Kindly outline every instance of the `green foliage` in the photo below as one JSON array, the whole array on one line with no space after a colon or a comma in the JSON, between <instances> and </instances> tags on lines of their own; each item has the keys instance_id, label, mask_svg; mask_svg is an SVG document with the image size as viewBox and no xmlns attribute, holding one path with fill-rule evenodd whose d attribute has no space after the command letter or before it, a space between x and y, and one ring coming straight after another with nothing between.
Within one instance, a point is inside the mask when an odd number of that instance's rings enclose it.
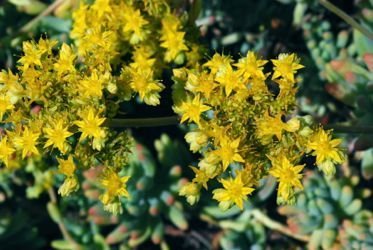
<instances>
[{"instance_id":1,"label":"green foliage","mask_svg":"<svg viewBox=\"0 0 373 250\"><path fill-rule=\"evenodd\" d=\"M188 229L189 224L186 218L185 208L185 202L183 198L178 196L178 191L182 183L185 182L181 177L182 171L190 161L190 156L184 145L177 141L173 141L165 134L155 141L156 156L149 150L144 145L136 144L131 157L129 166L124 168L124 174L132 176L128 183L128 190L131 197L125 202L123 202L124 210L123 215L113 215L103 210L103 206L98 201L100 194L100 190L96 179L99 172L103 169L89 169L84 174L85 180L83 184L84 195L87 199L81 204L88 207L87 220L93 223L97 235L102 235L106 247L119 245L123 248L133 248L150 240L155 244L166 245L165 236L165 228L170 227L174 227L179 230L184 231ZM87 232L82 233L80 240L84 245L93 244L94 239L88 239ZM75 227L81 228L86 222L82 222L83 224L76 224ZM66 202L65 206L69 206L73 200ZM72 231L76 231L72 227Z\"/></svg>"},{"instance_id":2,"label":"green foliage","mask_svg":"<svg viewBox=\"0 0 373 250\"><path fill-rule=\"evenodd\" d=\"M373 105L373 70L372 66L373 50L373 42L357 30L353 29L336 16L332 16L318 1L311 0L309 1L280 1L287 4L295 4L293 15L293 24L302 30L304 39L312 61L317 68L319 79L315 81L314 75L306 75L301 88L300 109L315 116L320 118L321 122L342 122L346 125L364 126L373 124L373 117L371 109ZM348 2L341 8L356 19L358 23L371 32L373 31L371 12L373 5L372 1L362 1L352 5ZM372 178L373 165L369 163L370 149L373 145L371 141L366 139L365 135L355 134L347 137L353 140L350 151L365 151L362 155L363 159L362 173L365 178ZM353 6L355 13L350 13ZM325 96L326 91L330 96Z\"/></svg>"},{"instance_id":3,"label":"green foliage","mask_svg":"<svg viewBox=\"0 0 373 250\"><path fill-rule=\"evenodd\" d=\"M310 235L309 247L312 249L370 249L373 245L373 236L369 225L373 218L373 213L369 209L369 200L371 197L371 190L360 187L361 183L358 176L354 176L342 177L331 180L327 180L315 173L309 173L304 184L304 191L299 193L297 203L293 206L285 206L280 208L279 212L283 215L287 216L287 223L294 233Z\"/></svg>"}]
</instances>

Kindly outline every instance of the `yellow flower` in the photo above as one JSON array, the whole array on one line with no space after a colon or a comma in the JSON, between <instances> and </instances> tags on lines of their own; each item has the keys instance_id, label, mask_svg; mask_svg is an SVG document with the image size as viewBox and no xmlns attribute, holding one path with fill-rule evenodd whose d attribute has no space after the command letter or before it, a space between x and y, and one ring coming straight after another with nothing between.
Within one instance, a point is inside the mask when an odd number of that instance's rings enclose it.
<instances>
[{"instance_id":1,"label":"yellow flower","mask_svg":"<svg viewBox=\"0 0 373 250\"><path fill-rule=\"evenodd\" d=\"M195 131L191 132L188 132L185 136L186 141L190 144L190 150L195 153L196 152L207 142L208 138L206 134L200 131Z\"/></svg>"},{"instance_id":2,"label":"yellow flower","mask_svg":"<svg viewBox=\"0 0 373 250\"><path fill-rule=\"evenodd\" d=\"M186 83L186 89L193 92L198 92L200 93L208 99L210 98L211 94L213 91L217 86L212 75L206 72L202 72L202 73L198 75L192 73L188 74L188 80Z\"/></svg>"},{"instance_id":3,"label":"yellow flower","mask_svg":"<svg viewBox=\"0 0 373 250\"><path fill-rule=\"evenodd\" d=\"M185 32L168 32L162 36L162 40L161 47L166 48L167 50L165 56L165 60L168 62L175 60L179 53L183 51L187 51L188 49L184 42L184 38Z\"/></svg>"},{"instance_id":4,"label":"yellow flower","mask_svg":"<svg viewBox=\"0 0 373 250\"><path fill-rule=\"evenodd\" d=\"M336 163L342 163L344 159L343 155L341 151L338 147L342 141L341 139L331 139L331 135L327 132L322 129L320 129L312 136L311 140L308 145L308 148L314 151L312 155L316 156L316 164L320 164L326 160L331 160Z\"/></svg>"},{"instance_id":5,"label":"yellow flower","mask_svg":"<svg viewBox=\"0 0 373 250\"><path fill-rule=\"evenodd\" d=\"M223 170L225 171L229 164L233 162L239 162L243 163L245 161L242 157L238 152L239 142L240 144L240 138L234 139L236 140L230 141L227 137L223 136L219 141L220 141L220 148L212 152L216 155L216 156L220 158L223 164Z\"/></svg>"},{"instance_id":6,"label":"yellow flower","mask_svg":"<svg viewBox=\"0 0 373 250\"><path fill-rule=\"evenodd\" d=\"M198 124L200 123L200 114L210 109L210 107L205 105L201 102L200 97L199 95L196 95L192 101L188 100L188 101L182 103L181 106L177 107L176 110L177 112L182 113L181 123L186 122L184 121L189 120L189 122L194 122Z\"/></svg>"},{"instance_id":7,"label":"yellow flower","mask_svg":"<svg viewBox=\"0 0 373 250\"><path fill-rule=\"evenodd\" d=\"M104 205L104 210L114 215L122 214L123 212L123 208L121 203L118 199L117 201L113 201L113 202L106 205Z\"/></svg>"},{"instance_id":8,"label":"yellow flower","mask_svg":"<svg viewBox=\"0 0 373 250\"><path fill-rule=\"evenodd\" d=\"M254 98L261 97L261 96L263 93L266 94L268 93L268 88L265 82L265 78L252 78L254 79L250 80L250 91Z\"/></svg>"},{"instance_id":9,"label":"yellow flower","mask_svg":"<svg viewBox=\"0 0 373 250\"><path fill-rule=\"evenodd\" d=\"M174 32L178 30L179 30L180 26L181 26L180 21L175 15L169 14L162 19L162 28L167 32Z\"/></svg>"},{"instance_id":10,"label":"yellow flower","mask_svg":"<svg viewBox=\"0 0 373 250\"><path fill-rule=\"evenodd\" d=\"M213 124L212 124L211 128L207 129L205 129L205 133L210 137L213 137L214 143L216 145L218 145L220 142L221 138L225 137L229 128L228 126L224 127L220 126L215 123Z\"/></svg>"},{"instance_id":11,"label":"yellow flower","mask_svg":"<svg viewBox=\"0 0 373 250\"><path fill-rule=\"evenodd\" d=\"M52 50L58 43L58 41L53 39L52 40L48 39L45 39L41 38L38 43L38 45L40 52L44 54L44 53L51 54L52 54Z\"/></svg>"},{"instance_id":12,"label":"yellow flower","mask_svg":"<svg viewBox=\"0 0 373 250\"><path fill-rule=\"evenodd\" d=\"M40 78L42 75L42 71L38 70L33 67L27 68L29 69L23 71L23 80L26 84L26 88L24 92L25 96L26 95L33 100L37 100L41 98L46 88L47 90L48 86L41 81L40 82Z\"/></svg>"},{"instance_id":13,"label":"yellow flower","mask_svg":"<svg viewBox=\"0 0 373 250\"><path fill-rule=\"evenodd\" d=\"M110 203L115 202L115 200L122 196L125 197L129 197L129 193L126 189L126 184L128 180L130 177L129 176L125 176L121 177L109 167L106 167L103 171L100 181L101 184L105 190L105 192L100 198L102 202L104 205L108 205Z\"/></svg>"},{"instance_id":14,"label":"yellow flower","mask_svg":"<svg viewBox=\"0 0 373 250\"><path fill-rule=\"evenodd\" d=\"M99 19L106 13L111 13L112 11L111 7L110 6L110 0L95 0L94 4L92 5L92 9L96 11L97 15L98 20Z\"/></svg>"},{"instance_id":15,"label":"yellow flower","mask_svg":"<svg viewBox=\"0 0 373 250\"><path fill-rule=\"evenodd\" d=\"M3 69L0 73L0 83L5 84L6 87L8 88L17 83L18 83L19 79L19 78L18 74L13 74L13 72L9 69L8 68L8 72L4 70Z\"/></svg>"},{"instance_id":16,"label":"yellow flower","mask_svg":"<svg viewBox=\"0 0 373 250\"><path fill-rule=\"evenodd\" d=\"M276 79L280 77L282 77L292 82L294 82L294 75L297 71L299 69L303 68L304 66L300 64L299 63L299 58L297 58L295 54L280 54L278 58L278 60L271 60L275 66L274 71L272 78L272 79Z\"/></svg>"},{"instance_id":17,"label":"yellow flower","mask_svg":"<svg viewBox=\"0 0 373 250\"><path fill-rule=\"evenodd\" d=\"M155 102L149 102L150 100L149 99L152 95L156 94L156 95L163 89L163 85L153 79L153 73L151 69L146 70L142 69L138 69L140 70L131 70L131 74L132 78L130 82L130 85L133 90L138 93L141 100L150 105L155 105L159 104L159 100L158 100L154 103ZM157 99L159 99L159 95L158 97Z\"/></svg>"},{"instance_id":18,"label":"yellow flower","mask_svg":"<svg viewBox=\"0 0 373 250\"><path fill-rule=\"evenodd\" d=\"M24 132L23 130L22 136L16 136L13 141L14 144L17 149L22 149L22 158L25 158L28 154L32 154L39 155L38 149L36 147L38 138L39 138L40 133L36 132L33 132L28 129L28 127L25 127Z\"/></svg>"},{"instance_id":19,"label":"yellow flower","mask_svg":"<svg viewBox=\"0 0 373 250\"><path fill-rule=\"evenodd\" d=\"M331 135L327 132L320 128L319 128L317 132L311 137L310 141L307 146L309 151L313 150L312 155L316 156L316 163L319 168L327 175L325 176L330 176L334 175L335 171L334 164L339 164L343 162L345 157L343 153L339 147L342 141L341 139L331 139Z\"/></svg>"},{"instance_id":20,"label":"yellow flower","mask_svg":"<svg viewBox=\"0 0 373 250\"><path fill-rule=\"evenodd\" d=\"M8 168L9 163L9 159L11 155L15 152L15 149L9 144L8 144L7 140L8 138L4 136L0 142L0 159Z\"/></svg>"},{"instance_id":21,"label":"yellow flower","mask_svg":"<svg viewBox=\"0 0 373 250\"><path fill-rule=\"evenodd\" d=\"M189 182L181 187L179 194L179 195L188 197L187 198L187 202L191 205L195 204L199 200L200 196L200 191L201 185L191 182Z\"/></svg>"},{"instance_id":22,"label":"yellow flower","mask_svg":"<svg viewBox=\"0 0 373 250\"><path fill-rule=\"evenodd\" d=\"M21 99L24 93L24 89L22 85L20 83L18 74L13 74L11 70L8 69L8 72L4 71L0 72L0 83L4 85L2 90L6 91L6 95L10 97L10 102L13 104L17 103L19 99Z\"/></svg>"},{"instance_id":23,"label":"yellow flower","mask_svg":"<svg viewBox=\"0 0 373 250\"><path fill-rule=\"evenodd\" d=\"M103 129L101 129L100 134L100 136L99 137L95 137L93 140L92 144L92 148L96 150L101 151L101 150L105 145L105 144L107 137L107 132Z\"/></svg>"},{"instance_id":24,"label":"yellow flower","mask_svg":"<svg viewBox=\"0 0 373 250\"><path fill-rule=\"evenodd\" d=\"M75 125L79 126L79 129L82 133L80 140L83 140L88 137L99 138L101 138L101 134L102 134L100 125L102 125L105 120L105 118L100 118L97 114L97 116L94 114L98 112L93 108L91 106L88 110L88 112L84 112L84 114L82 118L82 121L75 121Z\"/></svg>"},{"instance_id":25,"label":"yellow flower","mask_svg":"<svg viewBox=\"0 0 373 250\"><path fill-rule=\"evenodd\" d=\"M222 183L224 188L216 189L213 192L213 199L219 200L219 206L224 210L228 209L233 203L237 205L240 209L243 209L243 202L247 199L247 195L251 194L255 190L249 186L245 186L242 180L242 173L238 170L234 179L230 178L228 180L222 179L219 181Z\"/></svg>"},{"instance_id":26,"label":"yellow flower","mask_svg":"<svg viewBox=\"0 0 373 250\"><path fill-rule=\"evenodd\" d=\"M136 10L134 9L130 6L126 6L124 9L123 14L125 22L124 21L123 31L126 32L133 32L133 35L130 42L135 43L142 40L145 38L144 26L148 24L148 21L141 15L140 10Z\"/></svg>"},{"instance_id":27,"label":"yellow flower","mask_svg":"<svg viewBox=\"0 0 373 250\"><path fill-rule=\"evenodd\" d=\"M41 58L43 51L40 51L34 42L23 42L23 52L26 54L17 61L23 65L22 69L23 71L28 69L31 65L39 66L42 67Z\"/></svg>"},{"instance_id":28,"label":"yellow flower","mask_svg":"<svg viewBox=\"0 0 373 250\"><path fill-rule=\"evenodd\" d=\"M195 182L202 185L206 190L207 188L207 182L208 182L210 178L209 177L203 169L199 169L195 167L191 166L192 169L195 174L195 179L194 177L193 182Z\"/></svg>"},{"instance_id":29,"label":"yellow flower","mask_svg":"<svg viewBox=\"0 0 373 250\"><path fill-rule=\"evenodd\" d=\"M84 79L79 82L79 86L80 92L84 97L88 99L92 97L96 97L101 98L102 94L103 84L104 80L103 79L99 77L99 75L97 71L93 71L90 77Z\"/></svg>"},{"instance_id":30,"label":"yellow flower","mask_svg":"<svg viewBox=\"0 0 373 250\"><path fill-rule=\"evenodd\" d=\"M141 70L152 70L153 67L156 61L156 59L154 58L152 58L152 54L154 53L150 47L143 46L137 47L132 56L133 61L134 62L130 63L131 68Z\"/></svg>"},{"instance_id":31,"label":"yellow flower","mask_svg":"<svg viewBox=\"0 0 373 250\"><path fill-rule=\"evenodd\" d=\"M217 53L215 53L211 59L202 66L207 67L210 69L211 74L213 74L213 75L222 70L228 67L231 67L230 64L233 61L231 57L229 56L221 55Z\"/></svg>"},{"instance_id":32,"label":"yellow flower","mask_svg":"<svg viewBox=\"0 0 373 250\"><path fill-rule=\"evenodd\" d=\"M58 61L54 64L54 68L57 72L57 74L59 77L63 75L62 74L75 71L74 61L76 57L76 56L71 49L69 45L67 45L64 43L61 48L60 53L60 55Z\"/></svg>"},{"instance_id":33,"label":"yellow flower","mask_svg":"<svg viewBox=\"0 0 373 250\"><path fill-rule=\"evenodd\" d=\"M204 154L204 158L202 158L198 164L199 167L204 170L207 176L211 179L215 177L220 174L221 174L222 170L222 168L220 164L219 164L221 161L220 157L213 152L215 151L209 151L209 152Z\"/></svg>"},{"instance_id":34,"label":"yellow flower","mask_svg":"<svg viewBox=\"0 0 373 250\"><path fill-rule=\"evenodd\" d=\"M279 159L271 159L272 167L269 172L272 176L276 177L279 182L278 194L283 200L288 201L292 198L294 193L293 188L296 187L300 189L303 189L302 183L300 181L303 175L299 173L304 169L304 165L299 165L293 166L285 156L283 156Z\"/></svg>"},{"instance_id":35,"label":"yellow flower","mask_svg":"<svg viewBox=\"0 0 373 250\"><path fill-rule=\"evenodd\" d=\"M59 159L58 157L57 161L59 162L59 171L60 173L66 175L64 176L70 177L74 176L74 175L76 168L75 164L71 155L70 154L67 160Z\"/></svg>"},{"instance_id":36,"label":"yellow flower","mask_svg":"<svg viewBox=\"0 0 373 250\"><path fill-rule=\"evenodd\" d=\"M234 71L230 65L221 70L217 75L216 80L219 84L225 88L225 92L226 96L229 96L233 90L237 90L244 89L246 88L245 84L242 81L240 75L238 71Z\"/></svg>"},{"instance_id":37,"label":"yellow flower","mask_svg":"<svg viewBox=\"0 0 373 250\"><path fill-rule=\"evenodd\" d=\"M63 183L60 187L58 191L58 193L62 196L66 196L75 191L79 188L79 184L77 179L75 176L76 165L74 163L72 156L70 155L67 160L59 159L57 159L59 163L59 171L60 173L65 175L66 177Z\"/></svg>"},{"instance_id":38,"label":"yellow flower","mask_svg":"<svg viewBox=\"0 0 373 250\"><path fill-rule=\"evenodd\" d=\"M189 48L185 45L184 38L185 32L178 31L179 27L179 19L172 15L169 15L162 19L162 35L160 39L162 41L161 46L162 47L166 49L165 58L166 61L169 62L176 59L176 58L180 52L189 50L187 49Z\"/></svg>"},{"instance_id":39,"label":"yellow flower","mask_svg":"<svg viewBox=\"0 0 373 250\"><path fill-rule=\"evenodd\" d=\"M81 1L78 8L76 8L72 15L74 23L71 30L70 35L72 39L76 39L76 43L79 44L79 40L83 37L85 33L87 28L87 24L86 19L88 15L88 5L82 1Z\"/></svg>"},{"instance_id":40,"label":"yellow flower","mask_svg":"<svg viewBox=\"0 0 373 250\"><path fill-rule=\"evenodd\" d=\"M3 116L8 110L12 110L14 109L14 105L10 102L10 98L7 96L2 94L1 96L0 94L0 121L2 121Z\"/></svg>"},{"instance_id":41,"label":"yellow flower","mask_svg":"<svg viewBox=\"0 0 373 250\"><path fill-rule=\"evenodd\" d=\"M280 90L279 97L283 97L284 98L292 91L297 90L294 87L295 83L288 80L284 78L281 78L276 80L277 84L278 83ZM291 96L295 96L295 94Z\"/></svg>"},{"instance_id":42,"label":"yellow flower","mask_svg":"<svg viewBox=\"0 0 373 250\"><path fill-rule=\"evenodd\" d=\"M58 192L62 197L67 196L71 193L77 191L79 187L79 183L76 177L75 176L73 177L68 177L64 180L63 184L59 187Z\"/></svg>"},{"instance_id":43,"label":"yellow flower","mask_svg":"<svg viewBox=\"0 0 373 250\"><path fill-rule=\"evenodd\" d=\"M258 136L263 139L267 136L271 136L275 135L279 141L280 139L281 141L283 129L284 130L290 132L294 132L298 130L300 125L300 123L298 119L297 118L293 118L286 123L283 122L281 118L282 117L282 113L278 113L275 117L270 116L268 112L269 111L267 111L262 118L260 118L256 120L257 130Z\"/></svg>"},{"instance_id":44,"label":"yellow flower","mask_svg":"<svg viewBox=\"0 0 373 250\"><path fill-rule=\"evenodd\" d=\"M265 77L264 73L263 72L263 67L267 62L267 60L258 60L254 52L250 51L248 51L246 57L240 59L238 63L234 65L238 68L237 72L245 78L245 79L254 78L264 79Z\"/></svg>"},{"instance_id":45,"label":"yellow flower","mask_svg":"<svg viewBox=\"0 0 373 250\"><path fill-rule=\"evenodd\" d=\"M57 148L63 153L65 153L67 149L65 141L67 137L71 136L73 133L69 132L67 126L65 126L64 122L62 119L58 119L58 120L54 122L52 127L50 127L44 128L44 132L45 132L48 139L44 146L44 148L48 147L52 145Z\"/></svg>"},{"instance_id":46,"label":"yellow flower","mask_svg":"<svg viewBox=\"0 0 373 250\"><path fill-rule=\"evenodd\" d=\"M203 58L202 54L203 48L197 44L188 44L188 46L190 50L187 52L186 53L187 62L186 63L186 67L191 68L193 68L200 63Z\"/></svg>"}]
</instances>

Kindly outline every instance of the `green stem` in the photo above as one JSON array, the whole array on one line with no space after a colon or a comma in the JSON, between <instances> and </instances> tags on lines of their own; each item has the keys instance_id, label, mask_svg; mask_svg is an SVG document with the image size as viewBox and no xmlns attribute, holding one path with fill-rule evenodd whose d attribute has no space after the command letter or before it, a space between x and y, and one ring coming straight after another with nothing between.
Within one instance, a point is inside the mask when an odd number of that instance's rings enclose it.
<instances>
[{"instance_id":1,"label":"green stem","mask_svg":"<svg viewBox=\"0 0 373 250\"><path fill-rule=\"evenodd\" d=\"M61 233L65 240L69 242L73 246L73 250L79 250L83 249L81 247L74 239L70 234L67 229L64 223L63 222L59 222L57 223ZM51 202L56 205L56 208L58 208L58 204L56 195L52 187L48 189L48 194Z\"/></svg>"},{"instance_id":2,"label":"green stem","mask_svg":"<svg viewBox=\"0 0 373 250\"><path fill-rule=\"evenodd\" d=\"M62 4L65 0L57 0L50 5L42 12L37 16L23 26L20 30L20 32L27 32L33 28L43 17L48 15L53 12L56 8Z\"/></svg>"},{"instance_id":3,"label":"green stem","mask_svg":"<svg viewBox=\"0 0 373 250\"><path fill-rule=\"evenodd\" d=\"M326 0L319 0L320 4L322 5L330 11L337 15L347 23L370 39L373 40L373 33L361 25L354 19L347 14L336 6L330 2Z\"/></svg>"},{"instance_id":4,"label":"green stem","mask_svg":"<svg viewBox=\"0 0 373 250\"><path fill-rule=\"evenodd\" d=\"M112 128L120 128L143 127L151 127L166 126L175 125L179 124L179 120L178 116L166 116L168 117L145 118L141 118L119 119L110 119L105 122L104 126ZM373 126L352 126L333 124L329 124L322 126L326 129L333 129L337 133L363 134L373 134Z\"/></svg>"},{"instance_id":5,"label":"green stem","mask_svg":"<svg viewBox=\"0 0 373 250\"><path fill-rule=\"evenodd\" d=\"M255 210L247 210L243 213L247 213L250 217L252 217L255 219L260 223L266 227L272 230L274 230L286 235L297 240L305 242L308 242L310 239L309 235L304 235L298 234L294 232L288 227L274 220L269 217L264 213L258 209L253 209ZM217 221L210 216L205 214L200 215L201 220L202 220L212 225L219 227L221 226L218 221Z\"/></svg>"},{"instance_id":6,"label":"green stem","mask_svg":"<svg viewBox=\"0 0 373 250\"><path fill-rule=\"evenodd\" d=\"M179 123L179 119L178 116L168 116L168 117L146 118L123 119L113 119L107 120L104 125L113 128L117 128L138 127L153 127L162 126L175 125Z\"/></svg>"},{"instance_id":7,"label":"green stem","mask_svg":"<svg viewBox=\"0 0 373 250\"><path fill-rule=\"evenodd\" d=\"M333 129L334 132L338 133L357 134L373 134L373 126L350 126L334 124L330 124L322 126L326 129Z\"/></svg>"},{"instance_id":8,"label":"green stem","mask_svg":"<svg viewBox=\"0 0 373 250\"><path fill-rule=\"evenodd\" d=\"M250 213L257 221L261 223L265 226L273 230L275 230L281 232L281 233L298 240L300 241L307 242L311 239L308 235L301 235L294 232L284 225L272 219L258 209L254 209Z\"/></svg>"}]
</instances>

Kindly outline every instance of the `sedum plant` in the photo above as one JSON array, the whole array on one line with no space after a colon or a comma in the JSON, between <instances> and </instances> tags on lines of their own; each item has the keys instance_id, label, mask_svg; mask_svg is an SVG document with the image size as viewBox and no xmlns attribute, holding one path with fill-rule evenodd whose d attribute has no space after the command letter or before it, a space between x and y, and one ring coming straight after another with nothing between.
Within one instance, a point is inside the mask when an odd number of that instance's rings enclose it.
<instances>
[{"instance_id":1,"label":"sedum plant","mask_svg":"<svg viewBox=\"0 0 373 250\"><path fill-rule=\"evenodd\" d=\"M34 197L52 186L53 176L62 175L66 177L59 189L61 196L66 196L77 190L80 185L77 172L102 164L106 166L99 183L107 190L101 197L106 209L117 212L120 197L128 197L126 186L129 176L120 176L119 173L128 162L128 153L132 143L127 132L119 132L109 129L110 119L118 114L119 104L138 94L139 100L150 105L159 105L159 93L164 87L160 79L165 70L174 67L175 63L193 65L198 55L198 46L186 40L184 28L188 18L175 15L166 1L116 1L100 0L90 4L83 2L74 14L74 23L71 35L75 40L75 45L59 44L56 40L43 39L23 43L23 54L18 61L18 73L4 69L0 74L0 118L3 127L0 145L0 159L7 169L18 169L26 166L35 176ZM46 160L52 164L45 164Z\"/></svg>"},{"instance_id":2,"label":"sedum plant","mask_svg":"<svg viewBox=\"0 0 373 250\"><path fill-rule=\"evenodd\" d=\"M309 173L305 179L304 183L305 189L297 194L297 201L295 205L279 207L279 212L287 217L287 221L292 232L311 236L308 245L310 249L370 249L373 245L373 236L371 228L373 217L372 211L369 210L369 205L368 201L371 196L371 190L364 188L358 188L360 181L359 176L350 176L336 179L328 180L316 173Z\"/></svg>"},{"instance_id":3,"label":"sedum plant","mask_svg":"<svg viewBox=\"0 0 373 250\"><path fill-rule=\"evenodd\" d=\"M243 203L258 185L259 181L266 176L270 175L276 178L279 184L277 199L278 203L294 203L294 190L303 188L301 182L304 165L300 162L305 154L315 155L317 167L329 177L335 173L335 164L343 163L344 155L340 147L341 140L332 138L331 132L324 129L312 123L308 117L296 117L294 111L296 106L295 97L297 86L295 74L302 66L295 54L280 54L278 58L271 60L273 64L273 72L268 72L264 69L269 62L260 58L253 52L249 51L246 56L236 61L229 56L216 54L208 61L199 67L191 69L174 69L174 79L179 88L183 88L185 92L182 100L176 100L175 111L182 115L181 122L186 122L194 125L191 131L185 137L189 143L191 151L202 153L202 158L196 167L192 167L196 177L180 191L180 195L185 195L191 204L197 202L202 188L208 189L208 182L212 179L218 179L223 187L213 190L213 198L218 201L221 208L226 209L235 204L242 209Z\"/></svg>"},{"instance_id":4,"label":"sedum plant","mask_svg":"<svg viewBox=\"0 0 373 250\"><path fill-rule=\"evenodd\" d=\"M23 54L18 61L18 72L2 71L0 75L0 116L2 127L0 146L0 160L8 170L24 168L35 177L34 185L28 189L28 197L37 197L42 191L50 191L56 178L62 175L64 179L57 192L62 196L67 196L78 190L81 185L78 174L93 167L104 166L97 181L104 191L99 197L105 209L115 214L122 212L122 198L132 199L127 187L133 173L123 170L129 163L132 139L128 133L112 129L115 119L123 115L122 104L137 95L139 102L154 106L160 104L160 93L167 85L172 70L174 82L174 111L181 115L181 122L191 123L195 127L185 136L193 152L200 152L203 157L197 165L192 167L196 177L181 188L180 193L192 204L198 201L202 187L207 190L209 179L217 179L223 186L213 191L213 196L224 210L235 204L242 209L243 203L258 185L259 181L271 174L278 182L278 203L295 203L295 189L302 189L302 157L307 154L315 155L317 166L329 177L335 173L335 164L343 163L344 155L340 147L341 140L332 138L331 130L326 130L312 123L308 117L295 116L297 83L295 74L303 67L295 54L281 54L275 59L271 60L274 66L272 72L267 72L268 62L250 51L246 56L235 61L229 56L216 54L204 64L201 58L200 48L193 37L193 18L175 12L166 1L120 1L98 0L91 3L83 1L73 15L74 22L71 33L75 45L59 44L55 40L43 39L23 43Z\"/></svg>"},{"instance_id":5,"label":"sedum plant","mask_svg":"<svg viewBox=\"0 0 373 250\"><path fill-rule=\"evenodd\" d=\"M102 166L83 171L82 193L78 203L73 199L63 201L61 207L65 208L63 212L68 213L68 208L75 205L75 211L80 211L80 216L75 212L69 217L63 218L64 223L76 240L78 245L89 247L100 242L108 249L118 249L132 249L143 244L152 244L159 245L165 250L169 245L166 236L167 230L178 230L185 232L189 227L185 211L185 200L177 195L179 187L185 181L182 177L182 167L189 163L190 155L186 147L178 141L173 141L165 133L154 142L156 155L152 154L150 150L142 144L136 143L132 151L128 166L122 170L123 174L132 177L128 182L128 200L121 199L123 206L117 209L122 210L122 214L112 214L105 212L99 200L100 195L106 192L99 183L100 173L106 169ZM73 248L71 242L60 239L52 242L52 246L58 247ZM180 155L169 154L178 150Z\"/></svg>"}]
</instances>

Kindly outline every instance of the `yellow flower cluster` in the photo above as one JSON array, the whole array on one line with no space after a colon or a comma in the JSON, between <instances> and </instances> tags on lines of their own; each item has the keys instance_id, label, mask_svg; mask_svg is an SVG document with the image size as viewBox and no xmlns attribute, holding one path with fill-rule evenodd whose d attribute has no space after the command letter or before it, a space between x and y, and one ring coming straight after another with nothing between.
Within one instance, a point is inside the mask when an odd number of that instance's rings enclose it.
<instances>
[{"instance_id":1,"label":"yellow flower cluster","mask_svg":"<svg viewBox=\"0 0 373 250\"><path fill-rule=\"evenodd\" d=\"M270 63L259 58L252 51L237 61L228 56L216 54L205 64L200 65L200 48L187 34L187 15L180 17L173 13L166 0L97 0L90 3L81 0L80 8L73 13L74 24L71 35L76 45L59 44L53 40L44 39L23 43L23 55L18 62L18 74L9 70L0 72L0 121L1 125L0 160L9 170L32 164L34 170L43 159L53 164L34 171L36 182L40 187L30 192L35 196L43 190L51 187L50 176L56 173L64 175L64 181L58 191L64 197L79 189L79 175L82 169L100 165L104 166L100 183L104 191L100 198L106 209L115 213L122 212L120 198L130 196L125 187L130 176L122 176L121 170L128 162L128 156L131 140L126 132L119 133L109 129L110 119L117 115L120 103L136 95L140 101L150 105L159 105L161 93L168 81L160 81L173 68L175 111L181 115L181 122L193 123L192 130L185 137L193 152L199 152L203 155L197 167L191 167L196 177L179 191L192 204L198 201L202 187L207 188L210 180L217 179L223 186L213 191L213 198L219 201L221 207L226 209L235 204L242 209L245 201L258 185L260 180L271 174L279 182L278 199L280 203L294 201L294 188L302 188L301 179L304 165L300 164L303 155L308 154L315 156L317 166L329 176L335 172L335 166L344 160L339 139L332 139L330 131L312 125L308 118L294 116L296 85L295 73L303 67L294 54L282 54L272 61L273 73L263 71Z\"/></svg>"},{"instance_id":2,"label":"yellow flower cluster","mask_svg":"<svg viewBox=\"0 0 373 250\"><path fill-rule=\"evenodd\" d=\"M58 166L58 171L53 171L66 176L58 191L63 197L79 189L78 175L82 169L104 164L105 168L102 174L101 182L104 192L101 199L106 209L116 213L121 211L120 197L128 197L125 185L129 177L120 175L121 170L127 163L132 140L126 132L118 133L108 128L109 120L116 115L120 103L138 94L140 100L150 105L159 105L160 92L164 87L160 80L164 71L173 67L177 64L195 65L190 59L199 61L199 53L196 44L187 41L185 37L184 24L179 17L172 13L166 1L162 0L152 1L126 1L97 0L90 4L82 0L80 6L73 14L74 25L70 36L75 40L75 45L59 44L55 40L41 39L37 42L32 41L23 43L23 54L18 63L18 73L14 73L9 70L0 72L0 121L2 125L0 148L0 160L9 169L25 166L26 160L19 164L21 158L31 160L43 157Z\"/></svg>"},{"instance_id":3,"label":"yellow flower cluster","mask_svg":"<svg viewBox=\"0 0 373 250\"><path fill-rule=\"evenodd\" d=\"M103 81L115 81L116 85L108 87L122 100L128 100L133 93L137 93L141 101L149 105L159 105L160 93L165 87L161 82L163 70L169 68L171 63L175 63L180 65L185 63L187 58L189 64L193 65L199 58L198 46L185 38L184 24L179 17L172 13L166 0L149 1L140 1L124 0L120 1L102 0L97 0L90 5L83 2L73 16L74 24L71 34L77 46L79 54L87 64L94 65L100 75L105 76L107 72L118 70L121 74L115 79L98 78L96 74L91 79L87 79L87 84L83 84L82 91L100 94L93 89L83 87L92 85L88 82L94 80L100 87ZM126 61L120 60L126 56Z\"/></svg>"},{"instance_id":4,"label":"yellow flower cluster","mask_svg":"<svg viewBox=\"0 0 373 250\"><path fill-rule=\"evenodd\" d=\"M96 161L114 168L118 172L123 167L109 158L101 159L95 155L101 151L105 152L111 148L106 142L112 139L116 135L103 126L107 110L106 102L110 101L109 94L109 84L112 77L109 71L105 76L97 72L97 65L89 65L78 62L73 47L63 43L57 51L57 41L42 39L38 43L32 42L24 42L23 47L24 54L18 61L19 74L15 74L10 71L1 71L0 76L0 82L2 86L0 93L1 122L4 129L1 136L0 149L0 159L7 168L20 167L25 164L14 164L19 159L28 158L27 162L36 157L51 157L59 169L58 173L64 174L65 179L58 192L64 197L79 188L79 183L76 175L78 170L77 166L88 167L97 165ZM129 148L129 140L125 138L122 142L124 148Z\"/></svg>"},{"instance_id":5,"label":"yellow flower cluster","mask_svg":"<svg viewBox=\"0 0 373 250\"><path fill-rule=\"evenodd\" d=\"M174 69L174 83L185 90L184 100L176 104L174 110L181 115L181 122L190 122L192 130L185 137L193 152L199 152L203 155L197 167L191 167L195 174L195 178L181 189L180 194L186 196L189 203L193 204L198 201L202 187L208 189L208 182L213 179L217 179L224 187L213 190L213 198L217 200L221 208L226 209L235 204L242 209L243 203L259 184L259 181L269 175L273 176L279 182L278 193L278 203L290 203L294 201L294 193L296 188L301 189L302 170L305 165L299 164L306 153L316 156L316 165L328 175L334 174L334 164L342 163L344 156L339 146L341 141L337 139L331 139L330 131L325 131L319 127L314 127L308 117L297 117L293 115L295 106L295 94L297 89L295 73L304 66L299 64L299 59L293 54L280 54L278 58L271 61L273 65L273 73L263 71L268 65L268 61L260 59L253 52L249 51L246 56L235 62L230 56L216 54L207 62L199 67L191 69Z\"/></svg>"}]
</instances>

